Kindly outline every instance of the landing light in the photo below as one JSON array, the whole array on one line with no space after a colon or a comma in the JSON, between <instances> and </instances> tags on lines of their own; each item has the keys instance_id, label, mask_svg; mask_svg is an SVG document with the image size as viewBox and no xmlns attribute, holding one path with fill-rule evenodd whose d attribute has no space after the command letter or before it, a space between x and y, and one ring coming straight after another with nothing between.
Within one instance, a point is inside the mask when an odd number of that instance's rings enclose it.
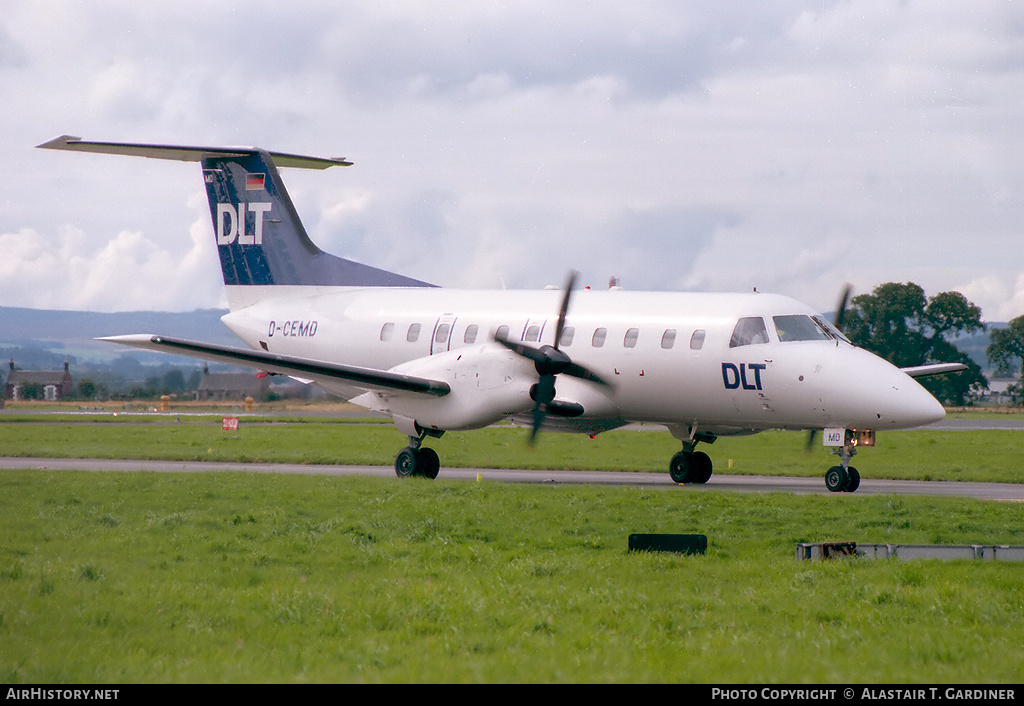
<instances>
[{"instance_id":1,"label":"landing light","mask_svg":"<svg viewBox=\"0 0 1024 706\"><path fill-rule=\"evenodd\" d=\"M854 436L853 443L856 446L860 446L871 447L875 446L875 430L854 430L851 432Z\"/></svg>"},{"instance_id":2,"label":"landing light","mask_svg":"<svg viewBox=\"0 0 1024 706\"><path fill-rule=\"evenodd\" d=\"M826 429L823 438L823 445L839 447L843 446L862 447L871 447L875 446L875 430L834 429Z\"/></svg>"}]
</instances>

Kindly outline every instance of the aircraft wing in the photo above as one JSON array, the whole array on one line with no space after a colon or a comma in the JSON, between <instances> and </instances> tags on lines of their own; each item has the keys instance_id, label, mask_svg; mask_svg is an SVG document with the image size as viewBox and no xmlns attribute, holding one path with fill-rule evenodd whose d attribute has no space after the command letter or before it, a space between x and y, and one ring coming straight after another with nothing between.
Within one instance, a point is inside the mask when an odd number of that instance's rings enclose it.
<instances>
[{"instance_id":1,"label":"aircraft wing","mask_svg":"<svg viewBox=\"0 0 1024 706\"><path fill-rule=\"evenodd\" d=\"M446 382L386 371L275 354L256 350L216 345L152 334L134 334L98 338L99 340L207 360L227 363L290 376L297 376L315 381L336 382L340 381L365 390L397 390L439 397L447 395L452 389Z\"/></svg>"},{"instance_id":2,"label":"aircraft wing","mask_svg":"<svg viewBox=\"0 0 1024 706\"><path fill-rule=\"evenodd\" d=\"M910 376L915 378L966 370L968 366L962 363L938 363L902 368L900 370Z\"/></svg>"}]
</instances>

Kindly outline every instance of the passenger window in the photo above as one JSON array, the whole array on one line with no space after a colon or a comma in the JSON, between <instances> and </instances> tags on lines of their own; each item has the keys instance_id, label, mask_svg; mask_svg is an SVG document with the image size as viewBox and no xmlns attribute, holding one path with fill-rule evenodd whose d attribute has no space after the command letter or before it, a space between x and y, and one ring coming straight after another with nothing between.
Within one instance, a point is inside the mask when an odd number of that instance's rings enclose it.
<instances>
[{"instance_id":1,"label":"passenger window","mask_svg":"<svg viewBox=\"0 0 1024 706\"><path fill-rule=\"evenodd\" d=\"M677 333L675 329L667 329L663 334L661 342L661 347L664 349L673 349Z\"/></svg>"},{"instance_id":2,"label":"passenger window","mask_svg":"<svg viewBox=\"0 0 1024 706\"><path fill-rule=\"evenodd\" d=\"M464 337L464 343L469 344L475 343L478 333L479 328L477 324L472 324L467 327Z\"/></svg>"},{"instance_id":3,"label":"passenger window","mask_svg":"<svg viewBox=\"0 0 1024 706\"><path fill-rule=\"evenodd\" d=\"M437 343L446 343L450 329L450 324L444 323L438 326L435 334L434 341Z\"/></svg>"},{"instance_id":4,"label":"passenger window","mask_svg":"<svg viewBox=\"0 0 1024 706\"><path fill-rule=\"evenodd\" d=\"M745 317L738 320L734 329L730 343L730 348L756 344L763 344L769 341L766 328L762 317Z\"/></svg>"},{"instance_id":5,"label":"passenger window","mask_svg":"<svg viewBox=\"0 0 1024 706\"><path fill-rule=\"evenodd\" d=\"M705 341L706 331L698 329L692 335L690 341L690 350L701 350Z\"/></svg>"},{"instance_id":6,"label":"passenger window","mask_svg":"<svg viewBox=\"0 0 1024 706\"><path fill-rule=\"evenodd\" d=\"M639 328L631 328L626 331L623 342L624 348L635 348L638 340L639 332Z\"/></svg>"},{"instance_id":7,"label":"passenger window","mask_svg":"<svg viewBox=\"0 0 1024 706\"><path fill-rule=\"evenodd\" d=\"M563 331L559 343L560 346L571 346L574 336L574 327L568 326L563 329Z\"/></svg>"},{"instance_id":8,"label":"passenger window","mask_svg":"<svg viewBox=\"0 0 1024 706\"><path fill-rule=\"evenodd\" d=\"M496 338L504 340L508 340L509 326L507 325L502 325L498 327L495 333Z\"/></svg>"},{"instance_id":9,"label":"passenger window","mask_svg":"<svg viewBox=\"0 0 1024 706\"><path fill-rule=\"evenodd\" d=\"M592 343L593 347L599 348L604 345L607 333L607 328L597 328L593 334Z\"/></svg>"},{"instance_id":10,"label":"passenger window","mask_svg":"<svg viewBox=\"0 0 1024 706\"><path fill-rule=\"evenodd\" d=\"M415 323L410 325L407 334L407 341L411 343L416 342L418 339L421 327L420 323Z\"/></svg>"},{"instance_id":11,"label":"passenger window","mask_svg":"<svg viewBox=\"0 0 1024 706\"><path fill-rule=\"evenodd\" d=\"M525 340L529 342L534 342L538 341L540 332L540 326L534 325L528 328L525 335Z\"/></svg>"},{"instance_id":12,"label":"passenger window","mask_svg":"<svg viewBox=\"0 0 1024 706\"><path fill-rule=\"evenodd\" d=\"M380 341L385 342L390 341L393 335L395 324L391 322L383 324L380 334Z\"/></svg>"}]
</instances>

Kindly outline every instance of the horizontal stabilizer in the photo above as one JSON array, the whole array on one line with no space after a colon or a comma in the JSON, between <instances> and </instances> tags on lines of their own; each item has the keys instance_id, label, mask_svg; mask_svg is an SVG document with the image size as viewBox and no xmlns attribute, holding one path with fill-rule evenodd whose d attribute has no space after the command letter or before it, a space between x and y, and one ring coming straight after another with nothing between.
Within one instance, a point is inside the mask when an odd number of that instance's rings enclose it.
<instances>
[{"instance_id":1,"label":"horizontal stabilizer","mask_svg":"<svg viewBox=\"0 0 1024 706\"><path fill-rule=\"evenodd\" d=\"M99 340L196 358L248 367L263 371L291 376L297 376L315 381L344 382L365 390L396 390L440 397L447 395L452 389L444 382L386 371L332 363L247 349L215 345L151 334L133 334L98 338Z\"/></svg>"},{"instance_id":2,"label":"horizontal stabilizer","mask_svg":"<svg viewBox=\"0 0 1024 706\"><path fill-rule=\"evenodd\" d=\"M210 157L237 157L260 151L252 147L215 147L170 145L139 143L121 143L83 140L79 137L63 135L39 145L38 148L142 157L179 161L198 162ZM343 158L321 158L275 152L268 152L277 166L302 168L323 170L335 166L350 166L353 164Z\"/></svg>"},{"instance_id":3,"label":"horizontal stabilizer","mask_svg":"<svg viewBox=\"0 0 1024 706\"><path fill-rule=\"evenodd\" d=\"M902 368L900 370L910 376L915 378L961 371L965 370L969 367L962 363L938 363Z\"/></svg>"}]
</instances>

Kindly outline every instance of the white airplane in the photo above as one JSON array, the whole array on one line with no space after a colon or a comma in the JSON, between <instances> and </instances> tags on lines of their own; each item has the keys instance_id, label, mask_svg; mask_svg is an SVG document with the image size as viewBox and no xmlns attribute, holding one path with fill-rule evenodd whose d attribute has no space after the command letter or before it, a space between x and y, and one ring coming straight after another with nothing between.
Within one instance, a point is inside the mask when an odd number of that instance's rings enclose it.
<instances>
[{"instance_id":1,"label":"white airplane","mask_svg":"<svg viewBox=\"0 0 1024 706\"><path fill-rule=\"evenodd\" d=\"M444 288L324 253L307 236L276 167L325 168L352 164L346 160L273 153L258 149L94 142L61 135L41 148L201 162L230 311L222 320L249 348L227 347L151 334L112 336L103 340L208 360L225 362L301 379L366 408L389 415L410 441L394 460L397 475L438 476L439 456L422 442L450 431L482 428L507 419L530 424L534 437L540 429L596 434L637 421L664 425L683 446L671 459L668 472L677 483L706 483L712 474L712 461L695 447L723 436L750 434L769 429L824 431L823 442L841 458L824 476L829 490L853 492L861 476L849 463L858 446L873 445L875 429L909 429L942 420L945 410L913 377L962 369L962 364L941 364L902 369L850 343L837 327L809 307L788 297L761 293L689 293L576 290L574 273L563 291L481 291Z\"/></svg>"}]
</instances>

